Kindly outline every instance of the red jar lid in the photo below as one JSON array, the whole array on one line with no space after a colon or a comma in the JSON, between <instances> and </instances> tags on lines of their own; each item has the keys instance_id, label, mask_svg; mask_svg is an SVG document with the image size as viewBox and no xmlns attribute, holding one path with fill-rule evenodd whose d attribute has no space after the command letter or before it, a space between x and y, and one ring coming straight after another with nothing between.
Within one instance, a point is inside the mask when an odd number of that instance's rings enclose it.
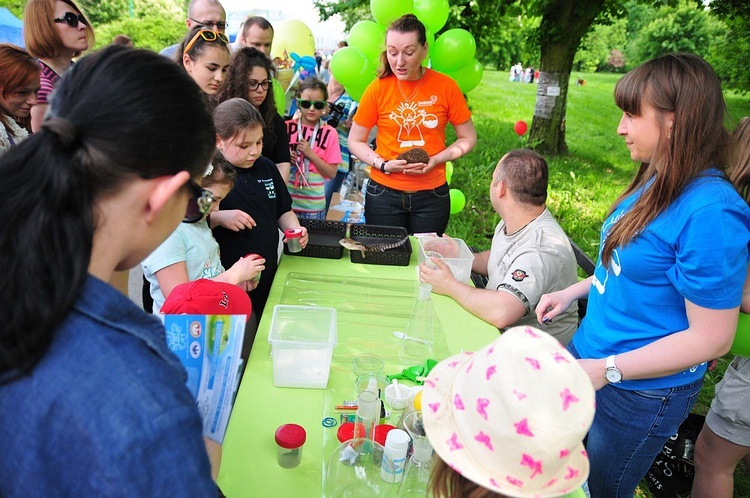
<instances>
[{"instance_id":1,"label":"red jar lid","mask_svg":"<svg viewBox=\"0 0 750 498\"><path fill-rule=\"evenodd\" d=\"M363 425L356 426L355 422L344 422L339 428L337 432L337 437L340 442L345 442L355 438L355 426L357 434L356 437L360 438L365 436L365 429Z\"/></svg>"},{"instance_id":2,"label":"red jar lid","mask_svg":"<svg viewBox=\"0 0 750 498\"><path fill-rule=\"evenodd\" d=\"M288 449L293 449L301 447L306 442L306 431L302 426L295 424L286 424L281 426L276 430L275 437L275 441L280 447Z\"/></svg>"},{"instance_id":3,"label":"red jar lid","mask_svg":"<svg viewBox=\"0 0 750 498\"><path fill-rule=\"evenodd\" d=\"M388 424L380 424L375 427L374 432L374 438L376 442L383 446L385 446L387 434L392 430L396 428L395 426Z\"/></svg>"},{"instance_id":4,"label":"red jar lid","mask_svg":"<svg viewBox=\"0 0 750 498\"><path fill-rule=\"evenodd\" d=\"M300 228L290 228L286 230L285 229L284 234L287 239L294 238L299 238L303 235L303 230Z\"/></svg>"}]
</instances>

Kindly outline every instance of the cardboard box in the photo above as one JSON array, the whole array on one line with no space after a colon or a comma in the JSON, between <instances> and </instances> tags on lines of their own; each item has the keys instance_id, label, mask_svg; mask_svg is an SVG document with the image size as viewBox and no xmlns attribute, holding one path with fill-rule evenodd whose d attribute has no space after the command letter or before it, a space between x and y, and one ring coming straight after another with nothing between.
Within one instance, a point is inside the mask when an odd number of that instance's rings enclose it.
<instances>
[{"instance_id":1,"label":"cardboard box","mask_svg":"<svg viewBox=\"0 0 750 498\"><path fill-rule=\"evenodd\" d=\"M332 197L329 209L327 213L326 220L339 221L350 223L364 223L364 200L360 191L354 197L346 200L342 199L339 193L335 192Z\"/></svg>"}]
</instances>

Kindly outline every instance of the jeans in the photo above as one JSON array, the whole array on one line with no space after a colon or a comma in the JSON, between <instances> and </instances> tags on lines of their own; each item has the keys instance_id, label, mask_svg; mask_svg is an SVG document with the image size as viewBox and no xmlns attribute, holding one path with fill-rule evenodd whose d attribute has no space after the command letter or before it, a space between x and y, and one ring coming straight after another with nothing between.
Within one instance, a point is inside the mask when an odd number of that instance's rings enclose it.
<instances>
[{"instance_id":1,"label":"jeans","mask_svg":"<svg viewBox=\"0 0 750 498\"><path fill-rule=\"evenodd\" d=\"M596 415L587 437L586 448L590 460L591 468L588 483L592 498L619 498L632 497L637 486L668 439L676 433L680 425L686 418L694 404L703 383L702 379L686 385L669 388L631 391L608 385L596 392ZM579 357L571 342L567 348L575 357Z\"/></svg>"},{"instance_id":2,"label":"jeans","mask_svg":"<svg viewBox=\"0 0 750 498\"><path fill-rule=\"evenodd\" d=\"M368 224L386 226L398 226L406 228L409 234L417 233L434 232L441 236L446 229L450 216L450 203L449 188L447 183L434 189L407 193L386 187L370 179L367 186L365 200L365 217Z\"/></svg>"}]
</instances>

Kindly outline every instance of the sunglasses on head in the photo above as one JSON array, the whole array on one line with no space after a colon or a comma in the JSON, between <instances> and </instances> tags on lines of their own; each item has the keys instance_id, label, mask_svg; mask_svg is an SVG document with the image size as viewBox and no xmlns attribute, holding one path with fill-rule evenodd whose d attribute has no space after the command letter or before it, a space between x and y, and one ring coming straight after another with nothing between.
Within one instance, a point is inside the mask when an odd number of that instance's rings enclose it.
<instances>
[{"instance_id":1,"label":"sunglasses on head","mask_svg":"<svg viewBox=\"0 0 750 498\"><path fill-rule=\"evenodd\" d=\"M225 44L229 44L229 40L224 33L219 33L209 30L201 29L203 30L198 31L185 47L182 54L187 54L193 47L198 39L201 38L207 42L213 42L217 40Z\"/></svg>"},{"instance_id":2,"label":"sunglasses on head","mask_svg":"<svg viewBox=\"0 0 750 498\"><path fill-rule=\"evenodd\" d=\"M199 21L193 18L188 18L193 22L199 25L207 27L215 27L220 30L224 31L228 27L228 23L224 21Z\"/></svg>"},{"instance_id":3,"label":"sunglasses on head","mask_svg":"<svg viewBox=\"0 0 750 498\"><path fill-rule=\"evenodd\" d=\"M208 215L215 201L214 195L209 191L200 187L195 181L191 180L187 183L187 187L191 196L188 202L184 219L182 221L185 223L193 223L201 221Z\"/></svg>"},{"instance_id":4,"label":"sunglasses on head","mask_svg":"<svg viewBox=\"0 0 750 498\"><path fill-rule=\"evenodd\" d=\"M67 23L71 27L75 28L78 26L79 22L85 25L88 25L85 18L82 14L77 14L73 12L67 12L61 17L52 19L56 23Z\"/></svg>"},{"instance_id":5,"label":"sunglasses on head","mask_svg":"<svg viewBox=\"0 0 750 498\"><path fill-rule=\"evenodd\" d=\"M299 100L299 105L304 109L309 109L312 105L317 110L322 110L326 106L326 102L325 101L321 101L315 100L314 101L308 100Z\"/></svg>"}]
</instances>

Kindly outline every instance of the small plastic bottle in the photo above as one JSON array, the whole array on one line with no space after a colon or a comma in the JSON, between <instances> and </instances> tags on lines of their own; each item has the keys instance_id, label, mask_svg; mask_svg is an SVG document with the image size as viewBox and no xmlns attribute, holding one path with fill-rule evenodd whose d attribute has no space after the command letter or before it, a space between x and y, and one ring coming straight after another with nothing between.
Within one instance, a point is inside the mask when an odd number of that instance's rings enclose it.
<instances>
[{"instance_id":1,"label":"small plastic bottle","mask_svg":"<svg viewBox=\"0 0 750 498\"><path fill-rule=\"evenodd\" d=\"M421 283L417 301L413 309L401 343L399 356L401 361L407 366L411 366L424 363L432 354L434 341L433 320L433 314L431 298L432 285Z\"/></svg>"},{"instance_id":2,"label":"small plastic bottle","mask_svg":"<svg viewBox=\"0 0 750 498\"><path fill-rule=\"evenodd\" d=\"M388 432L384 449L384 456L381 468L381 478L388 483L397 483L402 480L408 447L409 447L410 437L405 431L398 429L393 429Z\"/></svg>"},{"instance_id":3,"label":"small plastic bottle","mask_svg":"<svg viewBox=\"0 0 750 498\"><path fill-rule=\"evenodd\" d=\"M296 424L286 424L279 427L275 434L275 440L278 446L278 462L281 467L290 469L296 467L300 464L301 460L303 446L306 440L306 432L304 428Z\"/></svg>"},{"instance_id":4,"label":"small plastic bottle","mask_svg":"<svg viewBox=\"0 0 750 498\"><path fill-rule=\"evenodd\" d=\"M374 429L379 413L380 405L380 401L376 393L366 390L359 394L357 400L358 406L356 414L356 426L360 426L363 428L355 427L355 433L363 434L366 439L374 441ZM370 453L373 444L369 444L370 449L365 448L365 452Z\"/></svg>"},{"instance_id":5,"label":"small plastic bottle","mask_svg":"<svg viewBox=\"0 0 750 498\"><path fill-rule=\"evenodd\" d=\"M290 253L296 253L302 251L302 247L300 243L300 238L302 237L303 231L301 228L290 228L284 231L286 239L287 246Z\"/></svg>"}]
</instances>

